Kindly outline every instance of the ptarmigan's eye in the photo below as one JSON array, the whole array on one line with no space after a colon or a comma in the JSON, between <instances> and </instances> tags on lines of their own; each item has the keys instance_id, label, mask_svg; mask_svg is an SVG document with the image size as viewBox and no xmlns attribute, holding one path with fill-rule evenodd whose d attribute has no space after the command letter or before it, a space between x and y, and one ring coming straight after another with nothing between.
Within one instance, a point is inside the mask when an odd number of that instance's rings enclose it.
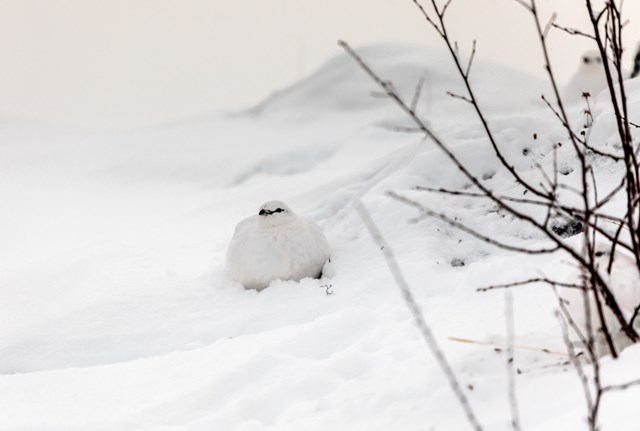
<instances>
[{"instance_id":1,"label":"ptarmigan's eye","mask_svg":"<svg viewBox=\"0 0 640 431\"><path fill-rule=\"evenodd\" d=\"M584 64L590 64L591 60L589 57L583 57L583 60Z\"/></svg>"},{"instance_id":2,"label":"ptarmigan's eye","mask_svg":"<svg viewBox=\"0 0 640 431\"><path fill-rule=\"evenodd\" d=\"M260 216L268 216L277 213L286 212L286 210L281 208L278 208L274 210L261 209L259 213Z\"/></svg>"},{"instance_id":3,"label":"ptarmigan's eye","mask_svg":"<svg viewBox=\"0 0 640 431\"><path fill-rule=\"evenodd\" d=\"M595 253L596 258L597 257L600 257L604 255L606 253L602 251L599 251Z\"/></svg>"}]
</instances>

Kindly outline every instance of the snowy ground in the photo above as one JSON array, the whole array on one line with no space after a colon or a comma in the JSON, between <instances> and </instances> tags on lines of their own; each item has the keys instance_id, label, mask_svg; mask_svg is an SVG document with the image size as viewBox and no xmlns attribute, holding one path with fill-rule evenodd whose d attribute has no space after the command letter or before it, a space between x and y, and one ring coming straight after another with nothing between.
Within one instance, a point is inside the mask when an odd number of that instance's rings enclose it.
<instances>
[{"instance_id":1,"label":"snowy ground","mask_svg":"<svg viewBox=\"0 0 640 431\"><path fill-rule=\"evenodd\" d=\"M476 293L476 287L546 274L568 279L576 272L556 256L524 258L484 244L385 196L388 189L403 193L506 242L534 247L545 245L540 235L508 218L489 203L427 194L411 190L417 185L465 188L466 182L439 151L419 135L392 130L410 124L346 56L340 56L307 79L244 113L200 119L128 133L73 132L8 121L1 124L0 193L0 430L468 430L461 408L417 331L380 254L352 207L360 198L387 239L485 430L509 429L505 352L494 347L505 346L505 300L502 292ZM224 256L236 222L276 198L322 225L334 251L327 279L274 283L263 292L247 291L224 275ZM523 192L493 160L480 126L467 105L444 94L461 88L444 53L408 46L376 46L361 51L365 57L409 99L420 76L427 71L427 83L419 111L450 146L495 190L516 195ZM533 78L479 62L474 67L474 80L500 145L519 171L530 178L538 174L533 161L548 165L551 146L565 136L538 99L545 86ZM578 379L563 355L518 348L515 356L518 398L524 430L585 430L585 404ZM542 285L515 290L516 345L564 352L552 292ZM604 430L636 430L640 387L605 397L601 420ZM640 347L627 348L620 360L603 362L606 384L640 378ZM606 103L598 103L593 141L606 148L614 145L614 126L606 117ZM614 184L620 167L605 161L595 164L604 184ZM640 113L640 85L629 83L633 112ZM561 151L558 159L569 183L573 182L570 157ZM458 343L448 337L473 339L490 345Z\"/></svg>"}]
</instances>

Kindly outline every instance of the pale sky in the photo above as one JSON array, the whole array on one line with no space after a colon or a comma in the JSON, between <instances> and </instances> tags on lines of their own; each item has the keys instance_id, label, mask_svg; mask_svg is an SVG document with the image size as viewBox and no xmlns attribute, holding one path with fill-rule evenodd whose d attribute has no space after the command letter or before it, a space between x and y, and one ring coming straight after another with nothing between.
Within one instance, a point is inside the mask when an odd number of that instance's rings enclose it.
<instances>
[{"instance_id":1,"label":"pale sky","mask_svg":"<svg viewBox=\"0 0 640 431\"><path fill-rule=\"evenodd\" d=\"M344 38L354 46L378 42L440 43L409 0L0 0L0 117L21 119L78 127L140 127L223 110L233 110L255 104L275 90L284 87L309 74L331 56L340 53L335 40ZM541 75L540 50L535 37L530 16L512 0L454 0L449 13L451 32L463 47L469 47L473 38L478 38L479 57ZM561 79L568 79L585 47L585 41L559 33L553 37L553 56ZM587 27L583 0L539 0L545 14L557 10L559 24ZM640 39L640 0L625 2L627 17L632 20L626 31L630 52Z\"/></svg>"}]
</instances>

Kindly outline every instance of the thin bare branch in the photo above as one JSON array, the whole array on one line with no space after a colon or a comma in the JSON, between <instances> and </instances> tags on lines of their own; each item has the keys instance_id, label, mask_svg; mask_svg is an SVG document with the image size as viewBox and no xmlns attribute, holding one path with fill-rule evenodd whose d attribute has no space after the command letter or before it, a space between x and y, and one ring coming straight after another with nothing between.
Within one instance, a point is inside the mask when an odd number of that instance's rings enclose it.
<instances>
[{"instance_id":1,"label":"thin bare branch","mask_svg":"<svg viewBox=\"0 0 640 431\"><path fill-rule=\"evenodd\" d=\"M531 5L527 3L523 0L514 0L514 1L522 6L528 10L531 11L532 7Z\"/></svg>"},{"instance_id":2,"label":"thin bare branch","mask_svg":"<svg viewBox=\"0 0 640 431\"><path fill-rule=\"evenodd\" d=\"M473 62L476 52L477 41L478 40L474 39L472 45L472 51L469 58L469 61L466 68L464 73L464 77L468 79Z\"/></svg>"},{"instance_id":3,"label":"thin bare branch","mask_svg":"<svg viewBox=\"0 0 640 431\"><path fill-rule=\"evenodd\" d=\"M421 134L423 133L419 128L407 126L395 125L381 125L382 128L395 132L413 134Z\"/></svg>"},{"instance_id":4,"label":"thin bare branch","mask_svg":"<svg viewBox=\"0 0 640 431\"><path fill-rule=\"evenodd\" d=\"M514 348L515 334L514 327L513 304L513 298L510 292L506 290L505 295L505 310L506 332L508 349L507 350L507 361L506 361L508 385L508 391L511 419L511 423L513 431L521 431L516 389L516 374Z\"/></svg>"},{"instance_id":5,"label":"thin bare branch","mask_svg":"<svg viewBox=\"0 0 640 431\"><path fill-rule=\"evenodd\" d=\"M417 112L417 107L419 99L421 95L424 84L426 80L426 77L428 72L425 72L420 78L417 83L411 103L410 108L413 112Z\"/></svg>"},{"instance_id":6,"label":"thin bare branch","mask_svg":"<svg viewBox=\"0 0 640 431\"><path fill-rule=\"evenodd\" d=\"M616 245L621 247L633 253L634 251L631 245L619 240L619 231L616 235L612 235L607 231L596 223L586 220L584 211L580 208L563 205L556 201L548 201L523 198L516 198L507 196L497 195L500 201L517 203L529 205L541 206L547 208L547 215L542 225L547 226L548 220L551 210L556 211L558 214L573 218L579 219L582 223L587 223L596 231ZM424 191L456 196L461 196L482 199L488 199L487 195L483 193L454 190L442 188L434 188L426 186L415 186L414 190ZM618 231L625 227L623 219L606 214L592 211L592 215L599 218L615 224L619 227ZM573 191L579 194L579 191L575 190Z\"/></svg>"},{"instance_id":7,"label":"thin bare branch","mask_svg":"<svg viewBox=\"0 0 640 431\"><path fill-rule=\"evenodd\" d=\"M568 334L567 322L561 316L560 312L556 312L556 316L559 320L563 338L566 347L569 353L569 357L572 364L577 373L583 388L585 399L589 412L593 412L593 397L591 393L590 384L582 364L576 355L575 350ZM596 431L592 429L591 431Z\"/></svg>"},{"instance_id":8,"label":"thin bare branch","mask_svg":"<svg viewBox=\"0 0 640 431\"><path fill-rule=\"evenodd\" d=\"M611 385L603 386L602 388L602 392L621 391L627 390L631 387L640 385L640 379L638 379L623 384L615 385Z\"/></svg>"},{"instance_id":9,"label":"thin bare branch","mask_svg":"<svg viewBox=\"0 0 640 431\"><path fill-rule=\"evenodd\" d=\"M610 159L616 161L621 161L625 158L601 151L587 144L586 140L578 136L573 130L568 122L563 117L560 112L554 108L544 95L541 97L549 109L553 112L556 117L575 142L580 144L587 149L593 153Z\"/></svg>"},{"instance_id":10,"label":"thin bare branch","mask_svg":"<svg viewBox=\"0 0 640 431\"><path fill-rule=\"evenodd\" d=\"M625 118L622 119L626 121L630 124L629 125L635 128L640 128L640 125L636 124L637 123L632 122Z\"/></svg>"},{"instance_id":11,"label":"thin bare branch","mask_svg":"<svg viewBox=\"0 0 640 431\"><path fill-rule=\"evenodd\" d=\"M446 94L451 97L455 99L458 99L468 103L473 104L472 100L464 96L454 93L450 91L446 91Z\"/></svg>"},{"instance_id":12,"label":"thin bare branch","mask_svg":"<svg viewBox=\"0 0 640 431\"><path fill-rule=\"evenodd\" d=\"M370 214L361 202L357 202L354 206L364 225L383 255L396 284L399 289L406 304L413 317L415 323L423 337L430 351L438 363L461 406L472 428L477 431L483 430L467 398L462 389L454 372L425 319L421 309L412 293L411 289L403 274L391 248L372 219Z\"/></svg>"},{"instance_id":13,"label":"thin bare branch","mask_svg":"<svg viewBox=\"0 0 640 431\"><path fill-rule=\"evenodd\" d=\"M553 253L559 250L558 246L547 248L531 249L505 244L480 233L473 229L457 221L452 219L444 214L430 210L419 203L405 197L394 192L387 192L387 195L400 202L413 207L419 210L430 217L438 218L453 227L459 230L469 234L484 242L506 250L527 254L548 254Z\"/></svg>"},{"instance_id":14,"label":"thin bare branch","mask_svg":"<svg viewBox=\"0 0 640 431\"><path fill-rule=\"evenodd\" d=\"M585 267L589 265L582 253L550 232L548 228L526 213L517 209L505 202L500 200L471 173L468 169L456 156L411 109L389 85L386 81L382 80L353 50L345 41L338 41L339 45L350 55L371 78L381 86L398 105L447 157L455 165L457 169L494 202L499 205L512 215L533 226L545 235L556 245L556 249L561 249L567 252L572 258ZM468 80L463 80L466 86L470 98L497 157L501 163L517 181L524 185L526 189L541 197L551 198L547 192L537 190L522 179L512 165L508 164L497 146L487 122L476 100ZM628 323L621 309L607 284L597 272L593 272L593 278L597 281L597 285L611 311L619 322L626 335L633 341L639 340L638 334ZM548 55L545 42L542 36L535 6L535 0L531 0L531 8L535 18L536 27L542 40L543 51L545 55L546 67L551 77L553 78L549 63ZM439 24L443 25L441 35L452 55L458 71L462 75L463 70L459 60L455 55L454 49L444 27L444 23L441 19ZM552 79L554 91L557 99L560 112L567 118L554 79ZM582 154L579 150L578 144L573 140L574 146L578 155ZM612 355L616 355L615 347L611 346ZM432 0L432 4L437 11L437 4ZM581 161L584 168L584 160ZM568 124L568 119L564 122Z\"/></svg>"},{"instance_id":15,"label":"thin bare branch","mask_svg":"<svg viewBox=\"0 0 640 431\"><path fill-rule=\"evenodd\" d=\"M479 345L492 347L499 350L505 350L509 347L504 345L491 342L482 341L466 338L451 336L449 336L448 339L452 341L460 343L469 344ZM518 345L513 345L512 348L519 350L523 350L548 354L550 355L561 356L565 357L569 355L565 352L562 352L551 350L547 348Z\"/></svg>"},{"instance_id":16,"label":"thin bare branch","mask_svg":"<svg viewBox=\"0 0 640 431\"><path fill-rule=\"evenodd\" d=\"M418 8L425 19L436 31L440 36L443 36L443 32L433 19L430 16L418 0L411 0Z\"/></svg>"},{"instance_id":17,"label":"thin bare branch","mask_svg":"<svg viewBox=\"0 0 640 431\"><path fill-rule=\"evenodd\" d=\"M636 318L637 318L640 313L640 304L638 304L635 308L629 323L630 326L634 326Z\"/></svg>"},{"instance_id":18,"label":"thin bare branch","mask_svg":"<svg viewBox=\"0 0 640 431\"><path fill-rule=\"evenodd\" d=\"M439 14L441 18L442 17L443 18L448 8L452 2L454 0L448 0L444 6L443 7Z\"/></svg>"},{"instance_id":19,"label":"thin bare branch","mask_svg":"<svg viewBox=\"0 0 640 431\"><path fill-rule=\"evenodd\" d=\"M479 104L469 78L465 76L465 70L458 52L457 43L452 41L448 35L446 26L442 15L438 12L439 10L436 0L431 0L431 4L438 17L438 25L429 17L428 19L438 31L438 33L446 45L453 59L457 70L462 79L471 104L472 105L498 160L507 170L512 177L521 184L529 191L540 197L546 197L545 192L539 190L527 182L516 170L513 164L509 163L502 151L499 147L494 135L489 127L489 123ZM420 8L421 13L428 15L424 9L416 0L411 1Z\"/></svg>"},{"instance_id":20,"label":"thin bare branch","mask_svg":"<svg viewBox=\"0 0 640 431\"><path fill-rule=\"evenodd\" d=\"M543 31L542 35L544 39L546 39L550 30L552 27L554 23L557 18L557 13L553 12Z\"/></svg>"},{"instance_id":21,"label":"thin bare branch","mask_svg":"<svg viewBox=\"0 0 640 431\"><path fill-rule=\"evenodd\" d=\"M565 283L556 281L543 277L537 277L521 281L514 282L503 284L497 284L475 289L479 292L484 292L492 290L502 289L506 289L514 287L526 286L531 284L540 283L544 283L553 286L557 286L567 288L583 290L585 288L579 284L569 283Z\"/></svg>"},{"instance_id":22,"label":"thin bare branch","mask_svg":"<svg viewBox=\"0 0 640 431\"><path fill-rule=\"evenodd\" d=\"M595 39L594 36L577 29L573 28L570 28L559 25L555 23L551 25L555 28L565 32L569 34L570 35L581 36L593 40Z\"/></svg>"}]
</instances>

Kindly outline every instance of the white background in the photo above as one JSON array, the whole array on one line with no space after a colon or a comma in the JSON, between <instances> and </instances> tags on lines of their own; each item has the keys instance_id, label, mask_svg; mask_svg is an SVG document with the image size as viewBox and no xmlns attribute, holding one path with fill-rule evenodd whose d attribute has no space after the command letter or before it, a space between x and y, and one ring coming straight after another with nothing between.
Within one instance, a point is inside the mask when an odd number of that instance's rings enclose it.
<instances>
[{"instance_id":1,"label":"white background","mask_svg":"<svg viewBox=\"0 0 640 431\"><path fill-rule=\"evenodd\" d=\"M3 0L0 7L0 116L82 127L133 127L150 125L219 110L234 110L254 104L271 93L307 75L331 56L340 53L335 41L341 37L356 45L385 41L410 41L418 43L437 43L433 32L424 22L410 0L333 0L319 1L297 0L106 0ZM479 39L479 56L541 75L540 53L528 14L512 0L455 0L450 9L451 31L467 51L474 37ZM567 80L584 48L585 41L559 34L552 39L560 79ZM565 25L587 25L581 0L540 0L540 5L546 18L552 9L559 13L559 22ZM631 22L627 29L629 50L633 51L640 34L639 22ZM640 3L627 1L625 5L628 17L640 16ZM501 22L504 15L510 16L508 22Z\"/></svg>"}]
</instances>

